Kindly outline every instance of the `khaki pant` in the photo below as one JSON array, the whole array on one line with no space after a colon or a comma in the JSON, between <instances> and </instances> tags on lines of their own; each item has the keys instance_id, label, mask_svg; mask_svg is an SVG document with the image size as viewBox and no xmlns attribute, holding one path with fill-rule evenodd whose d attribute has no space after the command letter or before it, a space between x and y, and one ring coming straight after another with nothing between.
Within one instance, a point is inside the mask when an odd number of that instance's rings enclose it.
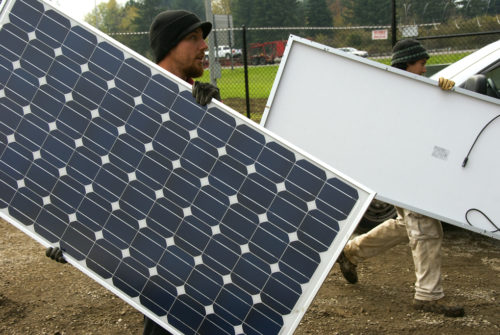
<instances>
[{"instance_id":1,"label":"khaki pant","mask_svg":"<svg viewBox=\"0 0 500 335\"><path fill-rule=\"evenodd\" d=\"M441 223L437 220L415 213L405 209L397 208L398 212L398 217L384 222L366 233L356 237L348 242L344 249L345 256L353 263L357 264L365 259L375 256L403 242L409 242L412 252L415 268L416 279L415 288L415 298L421 300L437 300L444 297L443 289L441 283L441 255L440 251L443 237L443 232Z\"/></svg>"}]
</instances>

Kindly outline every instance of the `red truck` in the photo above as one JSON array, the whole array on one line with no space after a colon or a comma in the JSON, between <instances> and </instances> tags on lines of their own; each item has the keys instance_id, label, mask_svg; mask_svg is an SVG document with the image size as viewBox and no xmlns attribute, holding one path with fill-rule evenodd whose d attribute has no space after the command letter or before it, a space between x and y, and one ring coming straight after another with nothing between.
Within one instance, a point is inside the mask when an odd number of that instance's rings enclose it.
<instances>
[{"instance_id":1,"label":"red truck","mask_svg":"<svg viewBox=\"0 0 500 335\"><path fill-rule=\"evenodd\" d=\"M273 64L280 61L282 57L285 50L287 40L279 40L277 41L272 41L260 43L250 43L250 63L254 65L258 65Z\"/></svg>"}]
</instances>

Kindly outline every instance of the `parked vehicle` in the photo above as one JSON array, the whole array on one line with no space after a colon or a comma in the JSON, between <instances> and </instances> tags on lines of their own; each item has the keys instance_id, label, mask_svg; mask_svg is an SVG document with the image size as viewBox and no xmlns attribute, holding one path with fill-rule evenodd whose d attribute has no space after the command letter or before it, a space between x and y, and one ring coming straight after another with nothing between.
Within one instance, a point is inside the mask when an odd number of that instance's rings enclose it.
<instances>
[{"instance_id":1,"label":"parked vehicle","mask_svg":"<svg viewBox=\"0 0 500 335\"><path fill-rule=\"evenodd\" d=\"M214 50L217 58L221 58L230 59L231 57L231 53L233 58L237 58L242 56L242 52L241 49L232 49L227 45L219 45L221 46L217 46ZM209 52L205 50L205 58L208 59Z\"/></svg>"},{"instance_id":2,"label":"parked vehicle","mask_svg":"<svg viewBox=\"0 0 500 335\"><path fill-rule=\"evenodd\" d=\"M254 65L261 65L279 63L284 53L287 41L285 40L280 40L276 41L272 41L260 43L250 43L250 63Z\"/></svg>"},{"instance_id":3,"label":"parked vehicle","mask_svg":"<svg viewBox=\"0 0 500 335\"><path fill-rule=\"evenodd\" d=\"M368 57L368 52L366 51L358 50L352 47L341 47L343 48L338 48L339 50L355 55L362 57Z\"/></svg>"},{"instance_id":4,"label":"parked vehicle","mask_svg":"<svg viewBox=\"0 0 500 335\"><path fill-rule=\"evenodd\" d=\"M467 89L496 98L500 98L500 39L478 50L434 74L431 78L437 80L441 77L453 80L456 86Z\"/></svg>"}]
</instances>

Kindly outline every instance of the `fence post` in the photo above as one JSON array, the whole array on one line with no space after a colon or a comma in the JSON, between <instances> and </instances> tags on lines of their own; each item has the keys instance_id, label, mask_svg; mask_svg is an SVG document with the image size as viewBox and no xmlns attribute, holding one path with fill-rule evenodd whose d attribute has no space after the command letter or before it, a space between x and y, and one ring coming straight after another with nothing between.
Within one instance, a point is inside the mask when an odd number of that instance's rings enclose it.
<instances>
[{"instance_id":1,"label":"fence post","mask_svg":"<svg viewBox=\"0 0 500 335\"><path fill-rule=\"evenodd\" d=\"M244 67L245 89L246 105L247 113L247 117L251 119L250 110L249 92L248 77L248 72L247 51L246 30L246 29L245 25L242 25L242 29L243 49L242 51L243 55Z\"/></svg>"},{"instance_id":2,"label":"fence post","mask_svg":"<svg viewBox=\"0 0 500 335\"><path fill-rule=\"evenodd\" d=\"M392 20L391 27L392 46L393 48L397 41L397 36L396 17L396 0L392 0Z\"/></svg>"}]
</instances>

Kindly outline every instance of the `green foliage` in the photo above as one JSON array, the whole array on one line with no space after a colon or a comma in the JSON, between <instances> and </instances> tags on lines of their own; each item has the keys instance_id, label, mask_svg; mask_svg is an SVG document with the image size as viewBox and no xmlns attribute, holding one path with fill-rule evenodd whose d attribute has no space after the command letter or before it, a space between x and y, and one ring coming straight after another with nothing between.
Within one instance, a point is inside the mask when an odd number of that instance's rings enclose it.
<instances>
[{"instance_id":1,"label":"green foliage","mask_svg":"<svg viewBox=\"0 0 500 335\"><path fill-rule=\"evenodd\" d=\"M307 0L305 5L306 19L306 25L312 27L324 27L333 26L333 22L332 15L330 11L327 6L326 0Z\"/></svg>"},{"instance_id":2,"label":"green foliage","mask_svg":"<svg viewBox=\"0 0 500 335\"><path fill-rule=\"evenodd\" d=\"M304 25L302 9L297 0L283 0L279 1L273 0L232 0L231 5L233 15L234 25L237 26L245 25L247 27L283 27L302 26ZM277 31L263 31L252 34L252 38L250 42L262 42L283 39L283 32ZM286 37L289 34L285 33Z\"/></svg>"},{"instance_id":3,"label":"green foliage","mask_svg":"<svg viewBox=\"0 0 500 335\"><path fill-rule=\"evenodd\" d=\"M352 25L386 25L391 23L391 0L342 0L342 4L345 8L344 19Z\"/></svg>"}]
</instances>

